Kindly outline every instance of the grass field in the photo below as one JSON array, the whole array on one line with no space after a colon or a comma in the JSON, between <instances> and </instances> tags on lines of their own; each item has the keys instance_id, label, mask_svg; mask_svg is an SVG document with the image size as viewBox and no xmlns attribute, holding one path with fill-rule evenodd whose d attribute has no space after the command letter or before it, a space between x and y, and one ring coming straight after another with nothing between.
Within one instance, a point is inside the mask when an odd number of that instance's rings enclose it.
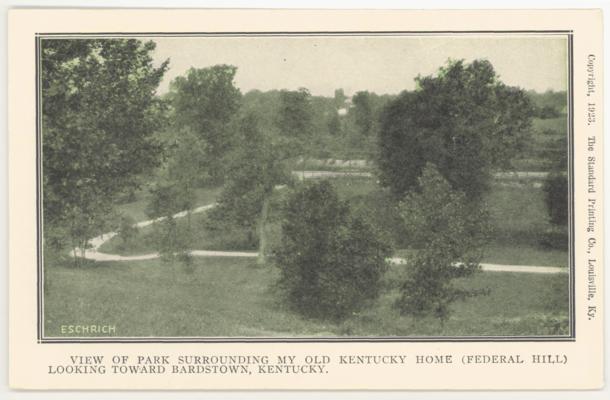
<instances>
[{"instance_id":1,"label":"grass field","mask_svg":"<svg viewBox=\"0 0 610 400\"><path fill-rule=\"evenodd\" d=\"M568 274L543 275L518 273L483 272L457 284L474 289L490 288L490 294L454 303L454 312L444 324L433 318L418 320L400 315L393 306L406 266L392 266L384 278L384 290L380 298L363 311L339 322L306 319L286 307L274 287L278 271L270 266L257 266L254 259L195 257L192 266L155 261L90 263L76 268L69 259L56 259L45 264L45 336L59 336L62 324L110 324L116 326L116 335L123 336L392 336L552 335L568 333ZM507 186L497 183L487 198L493 229L483 262L510 264L567 266L567 251L548 249L540 245L539 236L549 227L541 189L528 185ZM385 230L389 240L395 241L398 257L410 254L398 212L387 194L370 178L344 177L333 180L341 197L348 200L353 210ZM240 232L210 232L205 224L205 214L196 214L191 219L196 231L194 248L214 250L254 250L256 245L239 245ZM139 254L155 251L151 226L142 229L128 248L121 248L120 239L114 238L102 246L101 251L124 254ZM120 205L119 209L138 220L148 219L142 210L147 202L146 193L140 193L137 201ZM198 204L209 204L215 200L220 189L198 190ZM272 216L277 213L277 201Z\"/></svg>"},{"instance_id":2,"label":"grass field","mask_svg":"<svg viewBox=\"0 0 610 400\"><path fill-rule=\"evenodd\" d=\"M136 200L128 202L118 205L116 211L126 216L133 218L136 222L148 220L151 218L145 213L146 207L150 203L151 195L149 190L143 188L135 193ZM221 190L220 186L213 188L200 188L195 190L195 203L200 205L203 204L208 204L214 202Z\"/></svg>"},{"instance_id":3,"label":"grass field","mask_svg":"<svg viewBox=\"0 0 610 400\"><path fill-rule=\"evenodd\" d=\"M490 294L455 303L453 316L442 326L436 319L417 320L401 316L392 305L398 294L396 282L404 272L402 267L392 267L386 277L386 288L383 294L370 308L339 323L305 319L283 306L273 287L277 271L270 267L257 267L249 259L196 258L191 270L179 264L167 264L157 260L141 262L100 263L78 268L72 267L70 262L51 266L44 272L47 283L45 299L45 336L60 336L61 325L78 324L115 324L117 336L321 336L353 335L357 336L480 335L535 335L567 333L567 274L547 275L500 273L479 273L474 278L459 284L474 288L490 288Z\"/></svg>"}]
</instances>

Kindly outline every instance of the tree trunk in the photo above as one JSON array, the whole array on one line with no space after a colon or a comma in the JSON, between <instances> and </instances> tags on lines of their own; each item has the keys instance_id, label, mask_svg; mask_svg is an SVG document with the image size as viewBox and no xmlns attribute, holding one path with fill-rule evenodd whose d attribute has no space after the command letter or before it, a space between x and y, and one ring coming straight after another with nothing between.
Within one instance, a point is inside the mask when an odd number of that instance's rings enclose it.
<instances>
[{"instance_id":1,"label":"tree trunk","mask_svg":"<svg viewBox=\"0 0 610 400\"><path fill-rule=\"evenodd\" d=\"M78 262L77 249L77 245L76 247L73 243L72 251L73 249L73 255L74 267L78 267Z\"/></svg>"},{"instance_id":2,"label":"tree trunk","mask_svg":"<svg viewBox=\"0 0 610 400\"><path fill-rule=\"evenodd\" d=\"M266 240L265 229L268 215L269 201L269 196L265 196L262 206L261 215L259 221L258 228L259 244L259 248L257 262L258 265L264 265L266 261L266 255L265 257L266 249Z\"/></svg>"}]
</instances>

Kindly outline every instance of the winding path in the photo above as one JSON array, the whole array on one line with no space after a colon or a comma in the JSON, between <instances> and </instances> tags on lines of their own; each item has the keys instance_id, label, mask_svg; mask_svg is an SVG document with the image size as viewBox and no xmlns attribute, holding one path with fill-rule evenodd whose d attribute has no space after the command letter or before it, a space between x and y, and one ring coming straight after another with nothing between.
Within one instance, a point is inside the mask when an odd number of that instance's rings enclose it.
<instances>
[{"instance_id":1,"label":"winding path","mask_svg":"<svg viewBox=\"0 0 610 400\"><path fill-rule=\"evenodd\" d=\"M157 253L153 253L130 256L125 256L100 252L98 248L118 234L115 232L108 232L90 240L91 247L82 254L80 249L76 250L83 255L87 259L101 262L110 261L137 261L157 259L161 256ZM480 263L482 271L503 272L540 273L544 274L563 273L567 273L569 269L560 267L540 266L506 265L498 264ZM258 257L258 252L221 251L201 250L191 250L190 254L194 256L213 257ZM164 219L164 217L137 223L133 226L140 228L148 226ZM194 214L204 212L214 207L214 203L195 208L192 212ZM407 263L404 258L394 257L387 260L390 264L398 265ZM172 218L181 218L187 215L187 211L183 211L172 216Z\"/></svg>"}]
</instances>

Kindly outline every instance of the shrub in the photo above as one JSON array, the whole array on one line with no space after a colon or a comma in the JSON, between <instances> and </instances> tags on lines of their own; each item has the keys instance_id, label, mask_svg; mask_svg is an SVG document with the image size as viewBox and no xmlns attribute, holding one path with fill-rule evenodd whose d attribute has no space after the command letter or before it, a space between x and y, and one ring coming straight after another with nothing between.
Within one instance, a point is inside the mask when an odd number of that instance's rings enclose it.
<instances>
[{"instance_id":1,"label":"shrub","mask_svg":"<svg viewBox=\"0 0 610 400\"><path fill-rule=\"evenodd\" d=\"M135 220L128 216L122 216L119 221L119 226L117 232L118 236L121 240L120 249L125 249L129 247L133 242L138 233L138 229L135 225Z\"/></svg>"},{"instance_id":2,"label":"shrub","mask_svg":"<svg viewBox=\"0 0 610 400\"><path fill-rule=\"evenodd\" d=\"M552 172L547 177L542 188L545 194L545 202L547 206L548 214L551 222L556 225L567 225L568 221L568 180L566 175L559 172Z\"/></svg>"},{"instance_id":3,"label":"shrub","mask_svg":"<svg viewBox=\"0 0 610 400\"><path fill-rule=\"evenodd\" d=\"M283 209L282 238L279 247L276 251L276 262L280 270L279 285L291 306L304 315L312 317L339 320L359 310L379 295L382 277L387 267L385 259L391 255L391 247L381 240L378 232L360 218L352 216L347 203L340 200L333 186L327 180L301 185L289 196Z\"/></svg>"},{"instance_id":4,"label":"shrub","mask_svg":"<svg viewBox=\"0 0 610 400\"><path fill-rule=\"evenodd\" d=\"M479 208L479 203L469 203L463 193L452 190L449 184L440 174L434 165L428 164L424 169L419 180L419 191L408 194L400 205L401 213L407 227L419 248L415 256L409 261L410 267L408 275L401 288L401 295L396 304L402 314L418 317L433 315L443 321L447 319L450 313L450 304L454 301L484 293L485 290L465 290L454 287L452 281L457 278L470 276L478 270L483 247L488 229L487 214Z\"/></svg>"},{"instance_id":5,"label":"shrub","mask_svg":"<svg viewBox=\"0 0 610 400\"><path fill-rule=\"evenodd\" d=\"M188 265L191 261L190 249L192 248L193 237L191 228L189 224L178 224L175 218L165 218L154 223L154 240L158 251L163 261L167 262L171 262L175 260L179 261Z\"/></svg>"}]
</instances>

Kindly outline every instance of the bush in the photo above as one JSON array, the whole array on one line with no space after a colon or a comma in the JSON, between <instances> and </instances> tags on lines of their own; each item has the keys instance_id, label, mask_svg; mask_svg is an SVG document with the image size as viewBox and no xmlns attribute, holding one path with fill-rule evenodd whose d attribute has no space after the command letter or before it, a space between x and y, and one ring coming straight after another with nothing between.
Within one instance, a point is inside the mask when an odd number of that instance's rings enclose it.
<instances>
[{"instance_id":1,"label":"bush","mask_svg":"<svg viewBox=\"0 0 610 400\"><path fill-rule=\"evenodd\" d=\"M419 248L416 255L411 259L407 277L401 288L401 295L396 304L402 314L418 317L433 315L443 321L447 319L450 313L450 304L454 301L485 293L485 290L465 290L454 287L453 279L470 276L478 270L483 248L488 232L487 213L479 209L479 203L468 202L464 193L452 190L449 184L440 174L434 165L428 164L424 169L419 180L419 191L408 194L400 205L401 213L407 227Z\"/></svg>"},{"instance_id":2,"label":"bush","mask_svg":"<svg viewBox=\"0 0 610 400\"><path fill-rule=\"evenodd\" d=\"M190 249L192 248L193 238L190 209L192 208L194 201L194 196L192 191L187 186L180 183L161 183L151 190L152 195L146 211L150 217L160 218L154 225L153 241L163 261L172 262L175 260L179 261L186 265L191 263ZM186 224L178 224L173 215L183 210L187 210L186 220Z\"/></svg>"},{"instance_id":3,"label":"bush","mask_svg":"<svg viewBox=\"0 0 610 400\"><path fill-rule=\"evenodd\" d=\"M548 119L557 118L561 116L560 112L554 107L550 105L546 105L541 108L536 110L537 112L536 111L537 116L541 119Z\"/></svg>"},{"instance_id":4,"label":"bush","mask_svg":"<svg viewBox=\"0 0 610 400\"><path fill-rule=\"evenodd\" d=\"M138 233L138 229L135 225L135 220L128 216L122 216L119 222L119 226L117 232L118 236L121 240L120 249L125 249L132 245L133 241Z\"/></svg>"},{"instance_id":5,"label":"bush","mask_svg":"<svg viewBox=\"0 0 610 400\"><path fill-rule=\"evenodd\" d=\"M175 218L165 218L154 223L154 240L158 251L163 261L168 262L172 262L175 260L188 264L191 260L190 250L192 247L193 237L190 224L178 224Z\"/></svg>"},{"instance_id":6,"label":"bush","mask_svg":"<svg viewBox=\"0 0 610 400\"><path fill-rule=\"evenodd\" d=\"M280 270L279 285L291 306L304 315L312 317L339 320L359 310L379 295L382 277L387 268L385 259L391 255L391 247L381 240L379 233L361 219L352 215L347 203L340 200L333 186L327 180L301 185L289 196L283 210L282 233L281 243L276 251L276 262Z\"/></svg>"},{"instance_id":7,"label":"bush","mask_svg":"<svg viewBox=\"0 0 610 400\"><path fill-rule=\"evenodd\" d=\"M548 213L551 223L558 225L567 225L568 221L568 180L565 174L558 172L552 172L547 177L542 188L545 194L545 202L547 206Z\"/></svg>"}]
</instances>

